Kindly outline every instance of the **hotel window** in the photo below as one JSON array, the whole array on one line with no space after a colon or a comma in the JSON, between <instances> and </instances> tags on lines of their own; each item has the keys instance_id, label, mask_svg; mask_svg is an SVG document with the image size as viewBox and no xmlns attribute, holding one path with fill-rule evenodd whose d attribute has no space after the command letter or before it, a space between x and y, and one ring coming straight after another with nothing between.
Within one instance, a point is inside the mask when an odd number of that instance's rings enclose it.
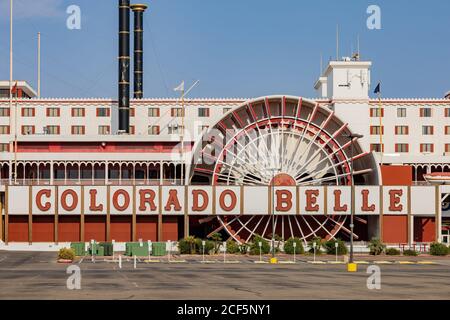
<instances>
[{"instance_id":1,"label":"hotel window","mask_svg":"<svg viewBox=\"0 0 450 320\"><path fill-rule=\"evenodd\" d=\"M232 110L232 108L230 108L226 107L228 108L223 108L223 114L225 114Z\"/></svg>"},{"instance_id":2,"label":"hotel window","mask_svg":"<svg viewBox=\"0 0 450 320\"><path fill-rule=\"evenodd\" d=\"M9 152L9 144L5 143L1 143L0 146L0 152Z\"/></svg>"},{"instance_id":3,"label":"hotel window","mask_svg":"<svg viewBox=\"0 0 450 320\"><path fill-rule=\"evenodd\" d=\"M135 133L135 126L134 125L130 125L129 129L129 133L130 135L134 135Z\"/></svg>"},{"instance_id":4,"label":"hotel window","mask_svg":"<svg viewBox=\"0 0 450 320\"><path fill-rule=\"evenodd\" d=\"M370 111L370 117L384 117L384 108L371 108Z\"/></svg>"},{"instance_id":5,"label":"hotel window","mask_svg":"<svg viewBox=\"0 0 450 320\"><path fill-rule=\"evenodd\" d=\"M450 144L445 144L445 153L450 153Z\"/></svg>"},{"instance_id":6,"label":"hotel window","mask_svg":"<svg viewBox=\"0 0 450 320\"><path fill-rule=\"evenodd\" d=\"M432 109L430 108L420 108L420 117L432 117Z\"/></svg>"},{"instance_id":7,"label":"hotel window","mask_svg":"<svg viewBox=\"0 0 450 320\"><path fill-rule=\"evenodd\" d=\"M204 131L202 130L206 130L210 127L207 125L201 125L199 126L198 127L198 134L200 134Z\"/></svg>"},{"instance_id":8,"label":"hotel window","mask_svg":"<svg viewBox=\"0 0 450 320\"><path fill-rule=\"evenodd\" d=\"M371 144L370 146L370 150L374 152L384 152L384 144L380 145L382 144Z\"/></svg>"},{"instance_id":9,"label":"hotel window","mask_svg":"<svg viewBox=\"0 0 450 320\"><path fill-rule=\"evenodd\" d=\"M445 135L450 135L450 126L445 126L444 132L445 130Z\"/></svg>"},{"instance_id":10,"label":"hotel window","mask_svg":"<svg viewBox=\"0 0 450 320\"><path fill-rule=\"evenodd\" d=\"M384 126L371 126L370 129L370 134L373 135L377 135L384 134ZM381 131L380 129L381 127Z\"/></svg>"},{"instance_id":11,"label":"hotel window","mask_svg":"<svg viewBox=\"0 0 450 320\"><path fill-rule=\"evenodd\" d=\"M395 152L401 153L405 153L409 152L409 145L407 144L395 144Z\"/></svg>"},{"instance_id":12,"label":"hotel window","mask_svg":"<svg viewBox=\"0 0 450 320\"><path fill-rule=\"evenodd\" d=\"M406 108L397 108L397 117L402 118L406 117L407 116L407 112Z\"/></svg>"},{"instance_id":13,"label":"hotel window","mask_svg":"<svg viewBox=\"0 0 450 320\"><path fill-rule=\"evenodd\" d=\"M26 126L22 126L21 129L22 135L30 135L35 134L35 126L31 125L24 125Z\"/></svg>"},{"instance_id":14,"label":"hotel window","mask_svg":"<svg viewBox=\"0 0 450 320\"><path fill-rule=\"evenodd\" d=\"M0 125L0 134L10 134L10 127L7 125Z\"/></svg>"},{"instance_id":15,"label":"hotel window","mask_svg":"<svg viewBox=\"0 0 450 320\"><path fill-rule=\"evenodd\" d=\"M160 133L160 127L157 125L150 125L152 126L148 126L148 134L151 135L159 135Z\"/></svg>"},{"instance_id":16,"label":"hotel window","mask_svg":"<svg viewBox=\"0 0 450 320\"><path fill-rule=\"evenodd\" d=\"M22 108L21 113L22 117L34 117L35 115L35 108Z\"/></svg>"},{"instance_id":17,"label":"hotel window","mask_svg":"<svg viewBox=\"0 0 450 320\"><path fill-rule=\"evenodd\" d=\"M395 134L398 135L408 135L409 133L409 127L407 126L395 126Z\"/></svg>"},{"instance_id":18,"label":"hotel window","mask_svg":"<svg viewBox=\"0 0 450 320\"><path fill-rule=\"evenodd\" d=\"M208 108L199 108L198 111L198 117L209 117L210 115L210 109Z\"/></svg>"},{"instance_id":19,"label":"hotel window","mask_svg":"<svg viewBox=\"0 0 450 320\"><path fill-rule=\"evenodd\" d=\"M422 126L422 134L425 135L433 135L434 133L434 127L432 126Z\"/></svg>"},{"instance_id":20,"label":"hotel window","mask_svg":"<svg viewBox=\"0 0 450 320\"><path fill-rule=\"evenodd\" d=\"M450 117L450 108L445 108L445 109L444 113L445 117Z\"/></svg>"},{"instance_id":21,"label":"hotel window","mask_svg":"<svg viewBox=\"0 0 450 320\"><path fill-rule=\"evenodd\" d=\"M74 135L84 135L85 133L85 126L72 126L71 129L71 133Z\"/></svg>"},{"instance_id":22,"label":"hotel window","mask_svg":"<svg viewBox=\"0 0 450 320\"><path fill-rule=\"evenodd\" d=\"M60 108L47 108L46 111L46 116L49 117L59 117L60 115Z\"/></svg>"},{"instance_id":23,"label":"hotel window","mask_svg":"<svg viewBox=\"0 0 450 320\"><path fill-rule=\"evenodd\" d=\"M8 108L0 108L0 117L9 117L10 115L10 109Z\"/></svg>"},{"instance_id":24,"label":"hotel window","mask_svg":"<svg viewBox=\"0 0 450 320\"><path fill-rule=\"evenodd\" d=\"M130 117L135 117L135 108L130 108Z\"/></svg>"},{"instance_id":25,"label":"hotel window","mask_svg":"<svg viewBox=\"0 0 450 320\"><path fill-rule=\"evenodd\" d=\"M182 117L183 115L183 109L181 108L171 108L171 116L174 117Z\"/></svg>"},{"instance_id":26,"label":"hotel window","mask_svg":"<svg viewBox=\"0 0 450 320\"><path fill-rule=\"evenodd\" d=\"M109 117L110 115L110 109L108 108L98 108L97 107L96 112L97 117Z\"/></svg>"},{"instance_id":27,"label":"hotel window","mask_svg":"<svg viewBox=\"0 0 450 320\"><path fill-rule=\"evenodd\" d=\"M72 117L85 117L85 108L73 108L72 107L71 112Z\"/></svg>"},{"instance_id":28,"label":"hotel window","mask_svg":"<svg viewBox=\"0 0 450 320\"><path fill-rule=\"evenodd\" d=\"M434 151L434 145L432 144L420 144L420 152L426 152L433 153Z\"/></svg>"},{"instance_id":29,"label":"hotel window","mask_svg":"<svg viewBox=\"0 0 450 320\"><path fill-rule=\"evenodd\" d=\"M110 134L110 126L99 126L98 129L98 134L101 135L106 135Z\"/></svg>"},{"instance_id":30,"label":"hotel window","mask_svg":"<svg viewBox=\"0 0 450 320\"><path fill-rule=\"evenodd\" d=\"M50 125L46 127L45 133L49 135L59 135L60 133L60 126Z\"/></svg>"},{"instance_id":31,"label":"hotel window","mask_svg":"<svg viewBox=\"0 0 450 320\"><path fill-rule=\"evenodd\" d=\"M158 108L149 108L148 111L148 116L151 117L159 117L160 115L160 109Z\"/></svg>"},{"instance_id":32,"label":"hotel window","mask_svg":"<svg viewBox=\"0 0 450 320\"><path fill-rule=\"evenodd\" d=\"M168 134L181 134L183 127L184 126L178 125L172 125L168 127Z\"/></svg>"}]
</instances>

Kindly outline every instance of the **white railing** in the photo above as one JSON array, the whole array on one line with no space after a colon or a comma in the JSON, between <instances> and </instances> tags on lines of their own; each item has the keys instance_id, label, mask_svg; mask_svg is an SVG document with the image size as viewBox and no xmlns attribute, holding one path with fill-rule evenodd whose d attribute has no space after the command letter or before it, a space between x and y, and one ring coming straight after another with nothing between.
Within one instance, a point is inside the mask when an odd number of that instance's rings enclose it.
<instances>
[{"instance_id":1,"label":"white railing","mask_svg":"<svg viewBox=\"0 0 450 320\"><path fill-rule=\"evenodd\" d=\"M62 185L60 186L69 185L122 185L126 186L153 185L160 185L162 181L162 185L181 185L181 179L165 179L161 181L160 179L108 179L108 182L104 179L53 179L53 183L50 179L17 179L16 181L7 179L0 179L0 184L3 185L35 186L56 185Z\"/></svg>"}]
</instances>

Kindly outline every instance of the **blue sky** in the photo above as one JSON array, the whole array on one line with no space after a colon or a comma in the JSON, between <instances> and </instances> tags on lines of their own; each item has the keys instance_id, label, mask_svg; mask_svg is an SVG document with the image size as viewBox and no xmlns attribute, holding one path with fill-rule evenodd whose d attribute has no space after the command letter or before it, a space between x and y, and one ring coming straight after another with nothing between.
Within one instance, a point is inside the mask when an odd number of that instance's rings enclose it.
<instances>
[{"instance_id":1,"label":"blue sky","mask_svg":"<svg viewBox=\"0 0 450 320\"><path fill-rule=\"evenodd\" d=\"M442 97L450 88L450 45L449 38L450 22L448 15L450 4L449 0L375 0L371 1L359 0L334 1L264 0L138 0L151 6L145 17L145 68L144 89L146 97L172 97L177 94L171 90L183 79L189 84L199 78L200 84L191 93L191 97L253 97L272 94L289 94L310 97L315 97L313 85L319 74L321 52L325 62L336 54L335 43L336 23L341 27L341 56L350 54L351 48L356 48L356 40L359 33L362 58L373 60L372 87L381 79L384 97ZM42 34L42 97L117 97L117 0L14 0L16 12L15 23L15 78L26 80L36 87L36 35L39 30ZM9 0L0 0L0 79L9 79ZM371 3L381 7L382 30L370 30L366 28L367 8ZM73 4L81 6L81 30L67 30L66 25L66 8Z\"/></svg>"}]
</instances>

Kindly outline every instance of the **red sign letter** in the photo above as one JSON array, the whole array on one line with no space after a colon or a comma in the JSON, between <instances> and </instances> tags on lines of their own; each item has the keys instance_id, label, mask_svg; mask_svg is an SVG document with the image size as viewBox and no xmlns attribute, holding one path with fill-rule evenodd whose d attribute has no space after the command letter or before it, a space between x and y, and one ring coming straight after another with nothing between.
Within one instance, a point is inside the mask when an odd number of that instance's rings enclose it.
<instances>
[{"instance_id":1,"label":"red sign letter","mask_svg":"<svg viewBox=\"0 0 450 320\"><path fill-rule=\"evenodd\" d=\"M231 190L225 190L220 194L219 201L219 202L221 209L227 212L232 211L235 207L237 203L237 198L235 193ZM229 206L227 206L225 205L225 201L224 199L226 195L230 196L231 200L231 202Z\"/></svg>"},{"instance_id":2,"label":"red sign letter","mask_svg":"<svg viewBox=\"0 0 450 320\"><path fill-rule=\"evenodd\" d=\"M167 211L171 211L171 207L174 206L174 211L181 211L181 206L179 202L176 189L171 189L173 190L169 190L169 197L167 201L166 206L163 208Z\"/></svg>"},{"instance_id":3,"label":"red sign letter","mask_svg":"<svg viewBox=\"0 0 450 320\"><path fill-rule=\"evenodd\" d=\"M315 212L319 211L319 206L315 203L317 203L317 198L319 195L319 190L315 189L317 190L307 190L305 191L306 197L306 205L305 210L308 211L315 211Z\"/></svg>"},{"instance_id":4,"label":"red sign letter","mask_svg":"<svg viewBox=\"0 0 450 320\"><path fill-rule=\"evenodd\" d=\"M149 189L143 189L139 191L140 199L139 211L145 211L146 209L146 204L149 204L150 206L150 210L152 211L156 211L156 206L154 202L155 196L156 198L156 194L153 190Z\"/></svg>"},{"instance_id":5,"label":"red sign letter","mask_svg":"<svg viewBox=\"0 0 450 320\"><path fill-rule=\"evenodd\" d=\"M403 206L401 203L400 205L401 199L402 194L403 196L403 191L401 190L391 190L389 191L390 199L390 203L389 210L392 211L401 211L403 210Z\"/></svg>"},{"instance_id":6,"label":"red sign letter","mask_svg":"<svg viewBox=\"0 0 450 320\"><path fill-rule=\"evenodd\" d=\"M51 190L49 189L43 189L38 192L36 196L36 204L39 210L44 211L44 212L50 210L51 206L50 202L46 202L43 206L42 201L42 196L44 196L48 198L51 196Z\"/></svg>"},{"instance_id":7,"label":"red sign letter","mask_svg":"<svg viewBox=\"0 0 450 320\"><path fill-rule=\"evenodd\" d=\"M66 189L61 195L61 204L62 208L66 211L72 211L76 209L78 202L78 197L77 193L74 190L70 189ZM72 198L72 204L69 206L67 203L67 196L69 196L69 194Z\"/></svg>"},{"instance_id":8,"label":"red sign letter","mask_svg":"<svg viewBox=\"0 0 450 320\"><path fill-rule=\"evenodd\" d=\"M345 204L346 205L341 205L341 197L342 191L340 190L334 190L334 208L333 208L335 212L345 212L348 210L348 206Z\"/></svg>"},{"instance_id":9,"label":"red sign letter","mask_svg":"<svg viewBox=\"0 0 450 320\"><path fill-rule=\"evenodd\" d=\"M130 203L130 198L129 193L122 189L120 189L116 191L113 196L113 205L116 210L121 211L125 211L128 207ZM119 205L118 198L121 194L124 198L124 200L123 205Z\"/></svg>"},{"instance_id":10,"label":"red sign letter","mask_svg":"<svg viewBox=\"0 0 450 320\"><path fill-rule=\"evenodd\" d=\"M276 193L277 200L276 211L282 212L286 212L290 210L292 207L292 193L288 190L277 190Z\"/></svg>"},{"instance_id":11,"label":"red sign letter","mask_svg":"<svg viewBox=\"0 0 450 320\"><path fill-rule=\"evenodd\" d=\"M96 203L96 199L97 191L98 190L92 189L89 191L90 197L90 208L89 206L90 211L103 211L103 205L101 204L97 205Z\"/></svg>"},{"instance_id":12,"label":"red sign letter","mask_svg":"<svg viewBox=\"0 0 450 320\"><path fill-rule=\"evenodd\" d=\"M208 193L206 191L202 190L192 190L193 200L192 212L193 211L203 211L208 207L209 201ZM203 199L202 205L200 207L199 202L199 197L200 195Z\"/></svg>"},{"instance_id":13,"label":"red sign letter","mask_svg":"<svg viewBox=\"0 0 450 320\"><path fill-rule=\"evenodd\" d=\"M365 212L370 211L370 212L374 212L375 210L375 204L373 204L369 206L368 202L369 190L367 189L363 189L362 191L361 189L362 199L362 203L361 210Z\"/></svg>"}]
</instances>

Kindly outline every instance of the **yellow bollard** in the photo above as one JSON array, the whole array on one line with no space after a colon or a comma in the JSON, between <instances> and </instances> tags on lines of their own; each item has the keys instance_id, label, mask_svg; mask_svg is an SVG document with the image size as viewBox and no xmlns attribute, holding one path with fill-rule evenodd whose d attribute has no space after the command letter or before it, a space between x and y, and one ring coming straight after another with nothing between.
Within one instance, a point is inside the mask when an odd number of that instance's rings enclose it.
<instances>
[{"instance_id":1,"label":"yellow bollard","mask_svg":"<svg viewBox=\"0 0 450 320\"><path fill-rule=\"evenodd\" d=\"M270 261L271 264L277 264L278 263L278 259L276 258L271 258Z\"/></svg>"},{"instance_id":2,"label":"yellow bollard","mask_svg":"<svg viewBox=\"0 0 450 320\"><path fill-rule=\"evenodd\" d=\"M357 272L357 264L355 263L348 263L347 266L347 271L350 272Z\"/></svg>"}]
</instances>

